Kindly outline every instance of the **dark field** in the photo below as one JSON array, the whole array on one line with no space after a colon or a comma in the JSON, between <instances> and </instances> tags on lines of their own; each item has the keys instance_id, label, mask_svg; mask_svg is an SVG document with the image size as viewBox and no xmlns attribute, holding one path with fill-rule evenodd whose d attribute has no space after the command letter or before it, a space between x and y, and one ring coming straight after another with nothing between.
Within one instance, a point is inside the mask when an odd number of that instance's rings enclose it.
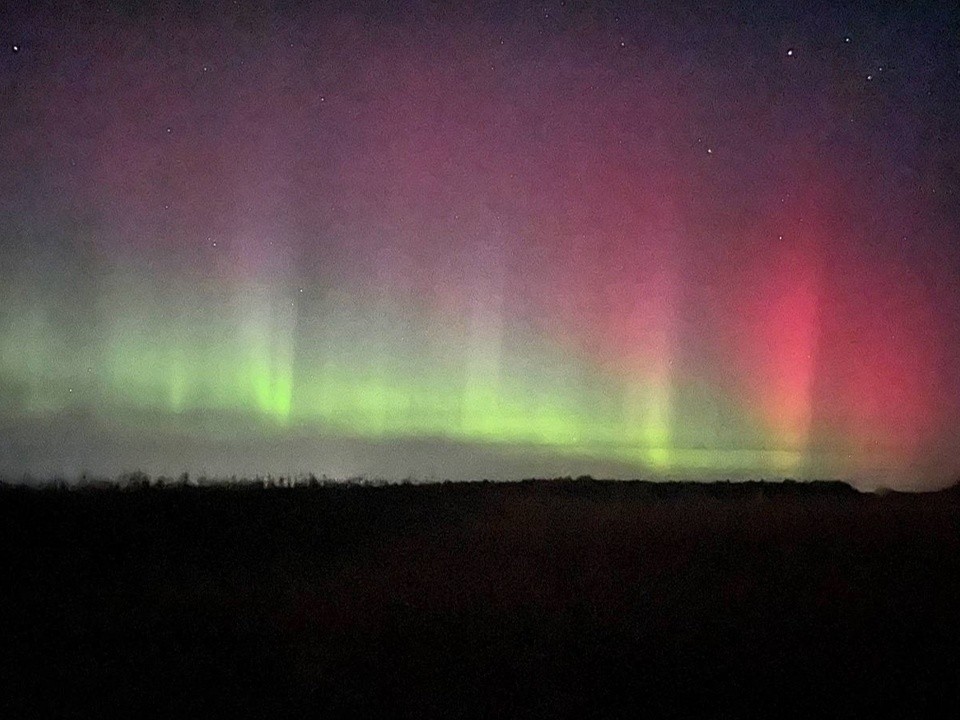
<instances>
[{"instance_id":1,"label":"dark field","mask_svg":"<svg viewBox=\"0 0 960 720\"><path fill-rule=\"evenodd\" d=\"M2 717L90 716L429 717L857 716L956 716L960 691L960 493L860 495L842 485L683 485L537 481L518 484L266 488L256 487L35 490L8 487L0 491L0 557L2 561Z\"/></svg>"}]
</instances>

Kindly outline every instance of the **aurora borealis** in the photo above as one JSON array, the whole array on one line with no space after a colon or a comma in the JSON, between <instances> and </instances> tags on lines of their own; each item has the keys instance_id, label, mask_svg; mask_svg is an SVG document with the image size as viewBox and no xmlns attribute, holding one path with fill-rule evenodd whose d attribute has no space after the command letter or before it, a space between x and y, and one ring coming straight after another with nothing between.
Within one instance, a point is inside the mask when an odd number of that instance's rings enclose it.
<instances>
[{"instance_id":1,"label":"aurora borealis","mask_svg":"<svg viewBox=\"0 0 960 720\"><path fill-rule=\"evenodd\" d=\"M480 3L471 10L442 3L80 3L11 3L0 25L0 472L301 473L462 478L567 475L836 478L908 488L943 486L960 472L960 174L960 13L954 4L638 3Z\"/></svg>"}]
</instances>

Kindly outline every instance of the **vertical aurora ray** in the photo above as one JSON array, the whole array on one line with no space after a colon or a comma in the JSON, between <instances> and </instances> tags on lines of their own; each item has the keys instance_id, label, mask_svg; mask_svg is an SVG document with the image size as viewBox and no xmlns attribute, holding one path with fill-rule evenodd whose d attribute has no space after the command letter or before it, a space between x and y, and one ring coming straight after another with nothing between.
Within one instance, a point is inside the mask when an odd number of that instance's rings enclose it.
<instances>
[{"instance_id":1,"label":"vertical aurora ray","mask_svg":"<svg viewBox=\"0 0 960 720\"><path fill-rule=\"evenodd\" d=\"M288 421L291 412L293 395L294 339L296 324L296 313L295 302L287 299L266 285L252 282L243 287L237 300L245 383L257 409L281 423Z\"/></svg>"},{"instance_id":2,"label":"vertical aurora ray","mask_svg":"<svg viewBox=\"0 0 960 720\"><path fill-rule=\"evenodd\" d=\"M781 242L750 277L750 293L741 300L745 322L748 326L746 352L741 355L748 394L757 405L767 431L766 442L774 452L772 458L782 472L797 472L805 461L813 416L813 394L818 355L820 290L813 244L795 240L785 242Z\"/></svg>"},{"instance_id":3,"label":"vertical aurora ray","mask_svg":"<svg viewBox=\"0 0 960 720\"><path fill-rule=\"evenodd\" d=\"M472 275L476 281L469 295L468 308L469 313L462 401L462 417L460 431L467 436L495 438L503 430L502 423L511 423L509 401L503 394L501 383L504 334L504 263L502 243L496 237L478 242L475 266Z\"/></svg>"},{"instance_id":4,"label":"vertical aurora ray","mask_svg":"<svg viewBox=\"0 0 960 720\"><path fill-rule=\"evenodd\" d=\"M675 347L673 322L673 278L664 270L659 270L646 286L639 286L631 294L637 299L626 323L630 329L630 342L637 350L628 355L631 359L624 399L624 420L627 430L627 441L635 446L640 458L657 470L669 469L674 459L671 449L673 437L671 424L675 421L672 404L673 395L672 358Z\"/></svg>"}]
</instances>

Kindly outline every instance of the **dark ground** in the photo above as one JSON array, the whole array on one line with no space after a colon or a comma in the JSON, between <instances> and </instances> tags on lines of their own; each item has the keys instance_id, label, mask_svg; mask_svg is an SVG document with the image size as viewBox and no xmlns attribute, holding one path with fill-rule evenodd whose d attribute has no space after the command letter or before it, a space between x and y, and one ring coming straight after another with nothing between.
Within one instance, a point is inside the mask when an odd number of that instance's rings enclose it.
<instances>
[{"instance_id":1,"label":"dark ground","mask_svg":"<svg viewBox=\"0 0 960 720\"><path fill-rule=\"evenodd\" d=\"M844 486L678 485L538 481L519 484L266 488L255 487L38 490L6 487L0 491L0 564L3 588L0 713L4 718L93 716L430 717L796 716L800 717L955 716L960 700L960 493L860 495Z\"/></svg>"}]
</instances>

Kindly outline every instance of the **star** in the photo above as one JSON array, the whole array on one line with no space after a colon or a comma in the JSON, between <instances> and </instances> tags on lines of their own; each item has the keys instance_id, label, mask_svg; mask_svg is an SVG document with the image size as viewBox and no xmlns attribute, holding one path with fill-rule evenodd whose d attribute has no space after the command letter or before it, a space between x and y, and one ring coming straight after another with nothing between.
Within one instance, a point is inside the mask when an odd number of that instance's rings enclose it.
<instances>
[{"instance_id":1,"label":"star","mask_svg":"<svg viewBox=\"0 0 960 720\"><path fill-rule=\"evenodd\" d=\"M845 43L849 43L851 40L852 39L848 36L843 38Z\"/></svg>"},{"instance_id":2,"label":"star","mask_svg":"<svg viewBox=\"0 0 960 720\"><path fill-rule=\"evenodd\" d=\"M12 52L17 53L19 52L20 48L20 46L16 44L13 44L12 47Z\"/></svg>"},{"instance_id":3,"label":"star","mask_svg":"<svg viewBox=\"0 0 960 720\"><path fill-rule=\"evenodd\" d=\"M792 49L788 49L787 51L787 55L789 56L793 56L794 52L794 50Z\"/></svg>"}]
</instances>

